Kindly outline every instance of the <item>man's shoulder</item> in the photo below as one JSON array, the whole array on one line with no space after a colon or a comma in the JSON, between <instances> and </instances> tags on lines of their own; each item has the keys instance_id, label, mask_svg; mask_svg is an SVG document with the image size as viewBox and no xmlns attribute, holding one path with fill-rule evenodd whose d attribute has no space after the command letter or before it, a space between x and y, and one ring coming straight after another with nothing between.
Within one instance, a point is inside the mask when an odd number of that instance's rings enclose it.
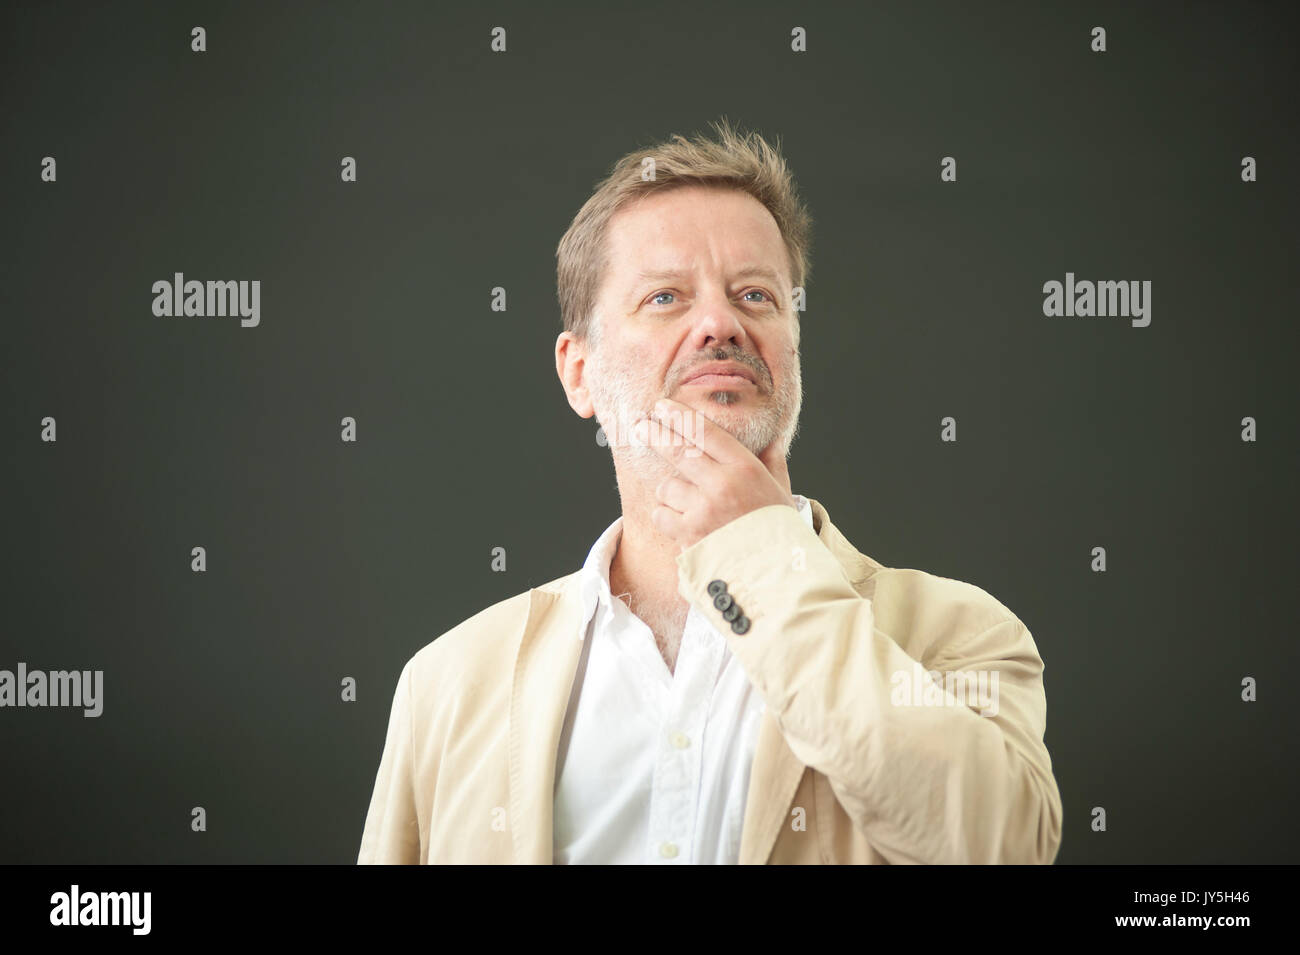
<instances>
[{"instance_id":1,"label":"man's shoulder","mask_svg":"<svg viewBox=\"0 0 1300 955\"><path fill-rule=\"evenodd\" d=\"M873 584L872 601L878 627L896 638L904 634L912 635L920 644L912 649L926 650L928 656L986 632L1002 624L1010 624L1008 638L1026 628L1020 618L991 593L972 583L917 569L881 566L871 577Z\"/></svg>"},{"instance_id":2,"label":"man's shoulder","mask_svg":"<svg viewBox=\"0 0 1300 955\"><path fill-rule=\"evenodd\" d=\"M544 596L559 596L567 586L576 584L576 571L500 600L476 613L432 640L415 653L407 664L415 685L424 686L441 675L454 679L461 679L484 668L495 669L512 652L525 625L536 594Z\"/></svg>"},{"instance_id":3,"label":"man's shoulder","mask_svg":"<svg viewBox=\"0 0 1300 955\"><path fill-rule=\"evenodd\" d=\"M824 527L822 535L861 595L871 598L877 626L905 645L921 643L917 649L960 641L965 635L976 635L1000 624L1015 623L1010 629L1020 629L1025 626L1008 607L986 590L972 583L919 569L889 566L861 551L832 523L828 533ZM813 502L815 516L830 517L821 502Z\"/></svg>"}]
</instances>

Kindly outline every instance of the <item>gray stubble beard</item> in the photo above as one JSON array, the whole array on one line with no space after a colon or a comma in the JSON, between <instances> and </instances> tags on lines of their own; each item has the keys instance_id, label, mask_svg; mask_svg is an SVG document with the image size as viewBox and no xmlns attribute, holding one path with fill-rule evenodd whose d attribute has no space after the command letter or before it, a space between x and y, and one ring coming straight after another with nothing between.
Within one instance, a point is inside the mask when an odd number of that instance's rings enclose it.
<instances>
[{"instance_id":1,"label":"gray stubble beard","mask_svg":"<svg viewBox=\"0 0 1300 955\"><path fill-rule=\"evenodd\" d=\"M609 373L597 339L593 337L586 360L587 384L598 421L604 429L615 465L622 464L641 474L672 474L672 466L652 449L631 441L630 429L639 417L649 412L652 408L641 408L637 402L643 382ZM774 399L765 403L751 415L741 420L738 427L719 421L711 415L704 415L735 436L740 443L756 456L775 441L779 442L785 456L789 455L791 446L798 432L802 403L801 358L796 344L790 374L783 376L774 393ZM708 394L709 401L721 407L737 403L741 397L733 391L719 390ZM669 397L666 386L656 397Z\"/></svg>"}]
</instances>

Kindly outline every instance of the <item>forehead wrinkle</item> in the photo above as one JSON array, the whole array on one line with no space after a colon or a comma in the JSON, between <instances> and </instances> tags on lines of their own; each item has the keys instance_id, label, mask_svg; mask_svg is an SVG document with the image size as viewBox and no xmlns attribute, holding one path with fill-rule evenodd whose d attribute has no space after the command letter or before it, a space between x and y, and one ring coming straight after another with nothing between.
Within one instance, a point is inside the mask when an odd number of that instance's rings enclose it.
<instances>
[{"instance_id":1,"label":"forehead wrinkle","mask_svg":"<svg viewBox=\"0 0 1300 955\"><path fill-rule=\"evenodd\" d=\"M692 275L694 270L669 268L671 269L645 269L638 272L636 276L636 280L665 280ZM733 276L739 278L754 276L763 277L775 282L780 280L780 276L775 269L767 266L752 265L743 267L734 271Z\"/></svg>"}]
</instances>

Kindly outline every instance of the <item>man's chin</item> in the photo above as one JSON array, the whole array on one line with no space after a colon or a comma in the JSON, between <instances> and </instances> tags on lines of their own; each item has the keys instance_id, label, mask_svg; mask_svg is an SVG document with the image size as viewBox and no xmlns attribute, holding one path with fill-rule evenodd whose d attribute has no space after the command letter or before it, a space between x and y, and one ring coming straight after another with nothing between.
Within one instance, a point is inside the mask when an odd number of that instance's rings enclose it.
<instances>
[{"instance_id":1,"label":"man's chin","mask_svg":"<svg viewBox=\"0 0 1300 955\"><path fill-rule=\"evenodd\" d=\"M761 407L752 396L738 394L730 391L714 392L700 392L689 394L680 391L674 400L689 407L705 418L729 430L738 422L747 421L760 411Z\"/></svg>"},{"instance_id":2,"label":"man's chin","mask_svg":"<svg viewBox=\"0 0 1300 955\"><path fill-rule=\"evenodd\" d=\"M719 404L712 401L706 401L697 405L693 403L689 406L701 416L739 439L747 431L752 431L754 424L763 414L763 410L751 402L746 401L734 404Z\"/></svg>"}]
</instances>

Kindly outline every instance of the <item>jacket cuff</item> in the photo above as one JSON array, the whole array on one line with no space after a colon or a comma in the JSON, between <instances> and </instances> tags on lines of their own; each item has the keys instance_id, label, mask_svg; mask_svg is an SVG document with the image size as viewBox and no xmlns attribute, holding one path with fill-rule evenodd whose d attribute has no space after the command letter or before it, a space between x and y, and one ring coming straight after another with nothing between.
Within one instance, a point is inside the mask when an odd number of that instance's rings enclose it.
<instances>
[{"instance_id":1,"label":"jacket cuff","mask_svg":"<svg viewBox=\"0 0 1300 955\"><path fill-rule=\"evenodd\" d=\"M849 581L838 561L795 508L786 505L768 505L747 513L705 536L678 555L678 592L726 637L742 663L759 663L786 626L802 612L836 599L863 600ZM710 583L719 579L750 625L744 633L737 633L708 591Z\"/></svg>"}]
</instances>

